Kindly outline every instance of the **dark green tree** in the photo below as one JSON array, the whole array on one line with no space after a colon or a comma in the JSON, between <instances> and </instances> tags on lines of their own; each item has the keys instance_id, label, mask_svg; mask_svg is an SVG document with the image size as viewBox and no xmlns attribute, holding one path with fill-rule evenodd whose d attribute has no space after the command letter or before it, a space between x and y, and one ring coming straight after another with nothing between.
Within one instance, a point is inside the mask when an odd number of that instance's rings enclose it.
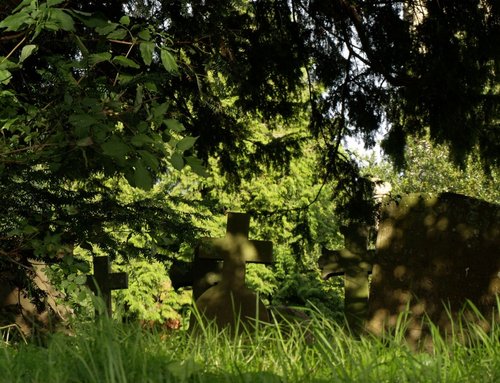
<instances>
[{"instance_id":1,"label":"dark green tree","mask_svg":"<svg viewBox=\"0 0 500 383\"><path fill-rule=\"evenodd\" d=\"M389 129L383 148L401 165L407 137L429 130L432 141L449 145L451 156L460 163L474 147L485 167L499 166L499 70L500 38L499 5L496 0L424 0L400 1L322 0L178 0L168 1L140 0L120 1L10 0L0 4L0 124L0 192L3 199L0 212L1 251L3 256L56 256L63 245L100 246L111 252L123 250L123 243L110 236L110 227L153 233L159 246L179 246L183 234L191 233L188 217L176 210L168 191L162 196L139 198L126 204L117 197L117 184L123 176L131 185L147 190L154 187L159 175L188 166L203 175L202 163L212 157L233 186L270 166L286 172L291 159L301 155L304 134L256 136L244 117L251 116L272 129L277 118L289 122L307 115L310 134L321 156L316 178L333 189L347 218L367 219L369 183L361 177L356 163L341 147L343 137L361 135L367 147L373 146L375 133L384 125Z\"/></svg>"}]
</instances>

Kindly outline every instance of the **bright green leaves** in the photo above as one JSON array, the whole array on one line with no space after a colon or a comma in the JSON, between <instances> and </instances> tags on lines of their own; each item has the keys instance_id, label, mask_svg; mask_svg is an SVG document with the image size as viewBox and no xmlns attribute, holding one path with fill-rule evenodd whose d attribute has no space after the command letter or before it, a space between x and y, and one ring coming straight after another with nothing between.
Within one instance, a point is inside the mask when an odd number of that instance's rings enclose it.
<instances>
[{"instance_id":1,"label":"bright green leaves","mask_svg":"<svg viewBox=\"0 0 500 383\"><path fill-rule=\"evenodd\" d=\"M67 13L63 9L53 8L49 9L45 12L47 13L46 18L45 24L42 24L40 29L44 28L47 29L57 31L62 29L62 30L71 32L75 31L74 22L73 18Z\"/></svg>"},{"instance_id":2,"label":"bright green leaves","mask_svg":"<svg viewBox=\"0 0 500 383\"><path fill-rule=\"evenodd\" d=\"M129 26L130 24L130 17L126 15L125 15L120 18L119 23L125 26Z\"/></svg>"},{"instance_id":3,"label":"bright green leaves","mask_svg":"<svg viewBox=\"0 0 500 383\"><path fill-rule=\"evenodd\" d=\"M18 63L16 63L8 59L8 57L12 56L17 48L13 49L8 55L7 57L0 57L0 84L5 85L9 84L12 77L12 71L21 68L21 64L37 50L37 45L33 44L27 44L22 47L19 58Z\"/></svg>"},{"instance_id":4,"label":"bright green leaves","mask_svg":"<svg viewBox=\"0 0 500 383\"><path fill-rule=\"evenodd\" d=\"M5 85L7 85L10 81L12 76L11 72L5 69L1 69L0 67L0 84Z\"/></svg>"},{"instance_id":5,"label":"bright green leaves","mask_svg":"<svg viewBox=\"0 0 500 383\"><path fill-rule=\"evenodd\" d=\"M139 48L140 48L141 56L144 62L147 66L150 66L152 62L153 58L153 54L155 49L155 43L150 41L145 41L140 43Z\"/></svg>"},{"instance_id":6,"label":"bright green leaves","mask_svg":"<svg viewBox=\"0 0 500 383\"><path fill-rule=\"evenodd\" d=\"M31 7L27 7L21 11L15 13L7 17L0 22L0 28L5 28L7 32L16 32L24 27L31 25L35 23L35 21L31 15L30 10L35 10Z\"/></svg>"},{"instance_id":7,"label":"bright green leaves","mask_svg":"<svg viewBox=\"0 0 500 383\"><path fill-rule=\"evenodd\" d=\"M100 53L90 54L88 58L90 65L93 66L98 64L102 62L110 61L112 58L112 57L111 53L107 52L104 52Z\"/></svg>"},{"instance_id":8,"label":"bright green leaves","mask_svg":"<svg viewBox=\"0 0 500 383\"><path fill-rule=\"evenodd\" d=\"M42 61L51 64L37 71L44 79L44 93L46 100L37 99L26 105L26 110L36 111L23 120L25 132L11 135L16 141L9 142L10 150L22 153L25 162L44 166L52 172L61 172L71 169L72 173L87 177L96 173L108 176L124 175L131 185L146 190L151 189L162 171L182 170L187 164L198 174L205 173L201 161L194 157L196 138L186 134L183 124L172 118L171 103L162 91L165 86L165 72L175 76L179 71L171 39L162 31L147 24L135 25L129 16L122 16L118 22L111 22L94 15L67 8L58 8L65 2L58 0L42 2L25 0L15 9L14 13L0 22L0 27L9 32L24 32L13 50L0 59L0 86L5 87L18 80L17 76L32 56L43 53ZM43 44L49 44L56 30L58 42L71 43L79 54L69 47L67 56L37 49ZM26 145L36 145L40 136L37 129L44 134L44 142L53 145L36 152L26 150ZM18 106L7 108L2 104L5 114L13 114L4 120L0 114L0 125L13 120L22 109ZM46 31L43 42L36 40L42 31ZM75 28L76 23L82 24L85 28ZM16 121L15 126L23 126Z\"/></svg>"},{"instance_id":9,"label":"bright green leaves","mask_svg":"<svg viewBox=\"0 0 500 383\"><path fill-rule=\"evenodd\" d=\"M108 35L109 37L109 34L114 32L119 25L120 24L109 22L102 22L103 25L99 26L96 27L95 30L98 34L103 35Z\"/></svg>"},{"instance_id":10,"label":"bright green leaves","mask_svg":"<svg viewBox=\"0 0 500 383\"><path fill-rule=\"evenodd\" d=\"M197 137L193 137L187 136L188 137L184 137L179 141L178 141L176 145L176 149L181 152L187 151L193 147L197 139Z\"/></svg>"},{"instance_id":11,"label":"bright green leaves","mask_svg":"<svg viewBox=\"0 0 500 383\"><path fill-rule=\"evenodd\" d=\"M150 41L151 39L151 31L150 33L149 29L144 29L139 32L138 33L138 37L143 40L146 41Z\"/></svg>"},{"instance_id":12,"label":"bright green leaves","mask_svg":"<svg viewBox=\"0 0 500 383\"><path fill-rule=\"evenodd\" d=\"M58 0L49 1L39 4L39 1L24 1L15 9L13 14L7 17L0 22L0 28L5 28L7 32L15 32L23 30L28 30L32 35L33 40L43 29L47 30L56 31L61 30L69 32L75 31L74 20L72 16L64 9L54 7L63 2Z\"/></svg>"},{"instance_id":13,"label":"bright green leaves","mask_svg":"<svg viewBox=\"0 0 500 383\"><path fill-rule=\"evenodd\" d=\"M12 77L12 72L20 68L20 64L36 49L36 45L30 45L23 47L20 59L18 64L8 59L15 52L11 51L6 57L0 57L0 84L7 85L10 81Z\"/></svg>"},{"instance_id":14,"label":"bright green leaves","mask_svg":"<svg viewBox=\"0 0 500 383\"><path fill-rule=\"evenodd\" d=\"M184 131L185 129L183 125L178 121L174 119L167 119L163 122L167 125L168 129L174 132L179 133Z\"/></svg>"},{"instance_id":15,"label":"bright green leaves","mask_svg":"<svg viewBox=\"0 0 500 383\"><path fill-rule=\"evenodd\" d=\"M169 50L165 48L162 48L161 51L160 55L161 57L161 61L165 69L169 72L177 73L178 71L178 67L175 59Z\"/></svg>"},{"instance_id":16,"label":"bright green leaves","mask_svg":"<svg viewBox=\"0 0 500 383\"><path fill-rule=\"evenodd\" d=\"M32 55L37 48L37 45L31 44L27 45L26 45L22 48L19 60L19 63L21 63L25 61L28 57Z\"/></svg>"}]
</instances>

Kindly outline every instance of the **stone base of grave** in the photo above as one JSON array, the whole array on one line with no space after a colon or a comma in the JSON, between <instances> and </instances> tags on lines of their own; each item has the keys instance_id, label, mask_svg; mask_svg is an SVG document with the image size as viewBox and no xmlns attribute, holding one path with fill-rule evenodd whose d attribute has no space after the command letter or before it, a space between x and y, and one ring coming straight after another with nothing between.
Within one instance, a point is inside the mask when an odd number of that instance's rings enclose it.
<instances>
[{"instance_id":1,"label":"stone base of grave","mask_svg":"<svg viewBox=\"0 0 500 383\"><path fill-rule=\"evenodd\" d=\"M216 326L220 329L229 327L233 333L237 328L239 332L249 325L251 326L261 323L268 323L270 320L267 308L258 298L256 294L248 288L244 287L233 292L222 285L217 285L210 288L201 295L196 302L197 309L205 323L215 322ZM191 325L196 326L196 318L191 317Z\"/></svg>"}]
</instances>

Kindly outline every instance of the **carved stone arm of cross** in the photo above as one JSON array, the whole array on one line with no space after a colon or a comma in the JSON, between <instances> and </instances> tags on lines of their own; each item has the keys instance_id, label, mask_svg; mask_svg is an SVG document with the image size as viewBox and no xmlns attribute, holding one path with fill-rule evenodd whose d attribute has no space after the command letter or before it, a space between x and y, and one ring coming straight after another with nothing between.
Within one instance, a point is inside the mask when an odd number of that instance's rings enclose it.
<instances>
[{"instance_id":1,"label":"carved stone arm of cross","mask_svg":"<svg viewBox=\"0 0 500 383\"><path fill-rule=\"evenodd\" d=\"M224 265L221 272L231 278L236 279L236 277L244 279L245 263L256 263L269 264L273 263L273 245L271 241L251 240L248 239L250 216L244 213L237 213L229 212L228 217L227 228L225 237L214 239L207 238L202 240L197 250L196 256L199 260L199 266L203 265L208 268L213 268L213 264L209 262L223 261ZM235 273L236 265L241 263L242 268L238 268L241 272ZM233 266L228 265L230 260ZM227 258L231 254L231 259ZM242 281L234 281L236 283Z\"/></svg>"}]
</instances>

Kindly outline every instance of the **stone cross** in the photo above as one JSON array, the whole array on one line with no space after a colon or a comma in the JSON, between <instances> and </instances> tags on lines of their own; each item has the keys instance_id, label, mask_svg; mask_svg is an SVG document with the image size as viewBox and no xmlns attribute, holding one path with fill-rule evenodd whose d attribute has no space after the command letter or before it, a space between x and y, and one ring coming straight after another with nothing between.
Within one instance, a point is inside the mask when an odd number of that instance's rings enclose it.
<instances>
[{"instance_id":1,"label":"stone cross","mask_svg":"<svg viewBox=\"0 0 500 383\"><path fill-rule=\"evenodd\" d=\"M111 273L111 269L109 257L105 256L93 258L93 264L94 274L87 277L87 285L92 291L96 295L100 296L103 300L105 305L106 315L111 316L112 311L111 302L111 290L124 289L128 288L128 274L124 272L116 273ZM96 310L96 315L99 315L98 310Z\"/></svg>"},{"instance_id":2,"label":"stone cross","mask_svg":"<svg viewBox=\"0 0 500 383\"><path fill-rule=\"evenodd\" d=\"M273 262L273 254L272 256L273 245L271 241L253 240L248 240L250 217L247 213L241 213L229 212L227 221L226 236L223 238L212 239L208 238L203 239L198 251L198 255L200 259L224 260L224 258L219 251L221 246L228 242L231 242L235 236L241 236L247 240L252 245L255 250L241 254L245 262L269 264Z\"/></svg>"},{"instance_id":3,"label":"stone cross","mask_svg":"<svg viewBox=\"0 0 500 383\"><path fill-rule=\"evenodd\" d=\"M372 265L373 252L367 249L368 227L357 223L352 225L341 228L341 232L344 236L345 244L345 248L341 250L331 250L323 249L322 254L318 262L321 272L322 279L326 279L332 276L344 275L345 300L344 307L347 323L351 331L355 333L361 329L366 318L368 307L369 283L368 274L371 273Z\"/></svg>"},{"instance_id":4,"label":"stone cross","mask_svg":"<svg viewBox=\"0 0 500 383\"><path fill-rule=\"evenodd\" d=\"M218 327L235 324L235 315L239 315L242 321L254 319L258 316L259 320L264 321L269 320L267 309L258 299L254 292L245 286L245 268L246 262L261 263L273 263L272 242L268 241L248 240L250 218L248 214L240 213L228 213L228 220L225 238L215 239L203 239L198 249L198 257L203 260L223 260L221 279L219 283L203 292L196 301L197 309L208 319L215 319Z\"/></svg>"}]
</instances>

